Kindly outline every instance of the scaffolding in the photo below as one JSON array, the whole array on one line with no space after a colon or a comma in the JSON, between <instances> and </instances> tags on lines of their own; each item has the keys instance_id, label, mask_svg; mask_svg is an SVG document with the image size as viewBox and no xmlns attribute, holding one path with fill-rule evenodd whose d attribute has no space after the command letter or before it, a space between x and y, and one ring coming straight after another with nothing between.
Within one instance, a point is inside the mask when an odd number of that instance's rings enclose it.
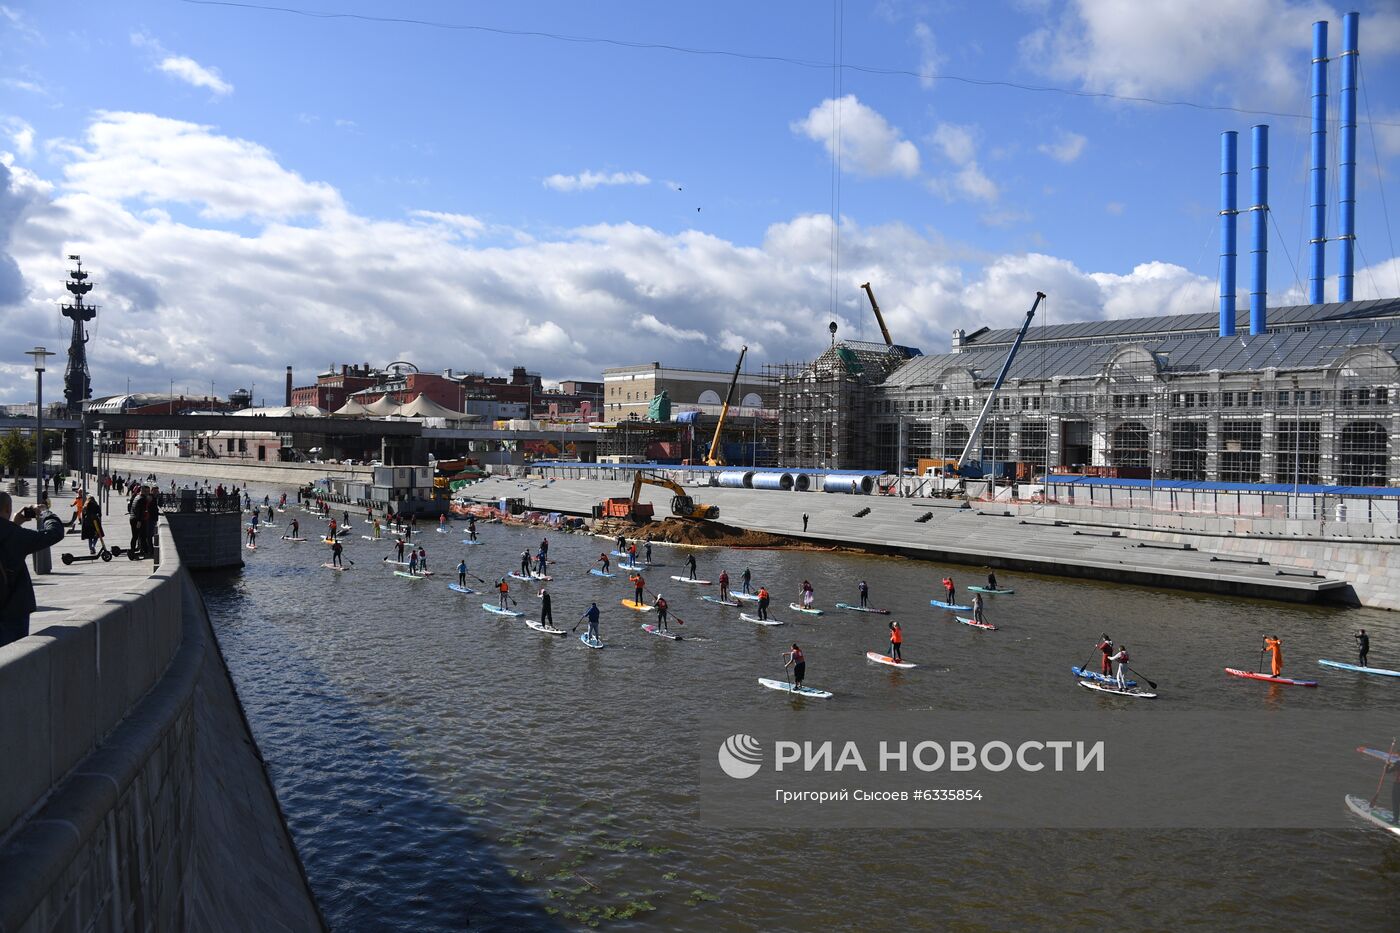
<instances>
[{"instance_id":1,"label":"scaffolding","mask_svg":"<svg viewBox=\"0 0 1400 933\"><path fill-rule=\"evenodd\" d=\"M899 442L896 425L871 422L874 389L909 358L910 351L901 347L861 341L837 341L812 362L767 364L763 372L779 386L777 461L785 467L839 469L893 469Z\"/></svg>"}]
</instances>

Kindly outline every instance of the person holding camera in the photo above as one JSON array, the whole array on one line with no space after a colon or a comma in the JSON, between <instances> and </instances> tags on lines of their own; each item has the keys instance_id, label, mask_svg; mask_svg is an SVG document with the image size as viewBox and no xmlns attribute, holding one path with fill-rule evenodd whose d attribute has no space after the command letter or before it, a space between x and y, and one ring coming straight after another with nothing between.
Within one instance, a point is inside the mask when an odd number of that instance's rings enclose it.
<instances>
[{"instance_id":1,"label":"person holding camera","mask_svg":"<svg viewBox=\"0 0 1400 933\"><path fill-rule=\"evenodd\" d=\"M64 536L64 523L46 507L27 506L12 516L13 500L8 493L0 492L0 646L19 640L29 634L29 616L37 606L25 557L58 543ZM37 519L38 529L31 530L20 527L31 519Z\"/></svg>"}]
</instances>

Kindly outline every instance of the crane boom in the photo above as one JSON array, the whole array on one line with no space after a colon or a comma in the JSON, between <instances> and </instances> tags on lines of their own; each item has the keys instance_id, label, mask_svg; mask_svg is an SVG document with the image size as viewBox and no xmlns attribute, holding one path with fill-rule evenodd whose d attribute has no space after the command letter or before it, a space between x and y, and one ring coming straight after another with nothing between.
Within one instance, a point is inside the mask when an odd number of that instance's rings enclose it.
<instances>
[{"instance_id":1,"label":"crane boom","mask_svg":"<svg viewBox=\"0 0 1400 933\"><path fill-rule=\"evenodd\" d=\"M866 282L861 286L867 293L871 306L885 342L889 347L894 345L892 339L872 290L870 283Z\"/></svg>"},{"instance_id":2,"label":"crane boom","mask_svg":"<svg viewBox=\"0 0 1400 933\"><path fill-rule=\"evenodd\" d=\"M968 441L957 461L954 469L960 474L979 440L989 414L992 409L1018 350L1026 334L1040 302L1046 297L1044 293L1037 292L1036 297L1012 345L970 434Z\"/></svg>"},{"instance_id":3,"label":"crane boom","mask_svg":"<svg viewBox=\"0 0 1400 933\"><path fill-rule=\"evenodd\" d=\"M729 411L747 349L746 345L741 348L741 352L716 426L711 445L705 463L710 466L717 466L724 465L723 459L718 455L720 447L721 432Z\"/></svg>"}]
</instances>

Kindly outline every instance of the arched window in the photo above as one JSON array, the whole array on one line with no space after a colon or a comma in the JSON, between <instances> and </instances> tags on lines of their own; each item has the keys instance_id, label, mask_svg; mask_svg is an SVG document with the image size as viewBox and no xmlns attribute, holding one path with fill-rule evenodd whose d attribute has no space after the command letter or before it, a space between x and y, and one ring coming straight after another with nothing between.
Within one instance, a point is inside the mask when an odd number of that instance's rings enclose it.
<instances>
[{"instance_id":1,"label":"arched window","mask_svg":"<svg viewBox=\"0 0 1400 933\"><path fill-rule=\"evenodd\" d=\"M722 404L722 400L718 393L712 390L706 390L699 395L698 403L704 405L718 405Z\"/></svg>"},{"instance_id":2,"label":"arched window","mask_svg":"<svg viewBox=\"0 0 1400 933\"><path fill-rule=\"evenodd\" d=\"M763 402L760 396L756 393L747 393L740 403L742 407L763 407Z\"/></svg>"}]
</instances>

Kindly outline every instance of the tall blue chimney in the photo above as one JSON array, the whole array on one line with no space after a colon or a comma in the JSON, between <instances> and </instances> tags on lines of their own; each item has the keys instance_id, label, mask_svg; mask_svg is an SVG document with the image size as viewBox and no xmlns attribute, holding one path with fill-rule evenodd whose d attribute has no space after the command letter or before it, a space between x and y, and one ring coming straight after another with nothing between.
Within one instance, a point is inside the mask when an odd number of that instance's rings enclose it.
<instances>
[{"instance_id":1,"label":"tall blue chimney","mask_svg":"<svg viewBox=\"0 0 1400 933\"><path fill-rule=\"evenodd\" d=\"M1263 334L1267 329L1267 241L1268 201L1268 126L1263 124L1252 127L1252 207L1251 281L1250 298L1250 335Z\"/></svg>"},{"instance_id":2,"label":"tall blue chimney","mask_svg":"<svg viewBox=\"0 0 1400 933\"><path fill-rule=\"evenodd\" d=\"M1327 21L1314 22L1312 66L1311 71L1311 155L1310 184L1310 249L1308 299L1311 304L1324 302L1325 255L1326 108L1327 104Z\"/></svg>"},{"instance_id":3,"label":"tall blue chimney","mask_svg":"<svg viewBox=\"0 0 1400 933\"><path fill-rule=\"evenodd\" d=\"M1353 300L1355 234L1356 108L1358 57L1358 12L1349 12L1343 18L1343 28L1341 60L1339 184L1338 237L1341 241L1339 266L1338 301L1346 302Z\"/></svg>"},{"instance_id":4,"label":"tall blue chimney","mask_svg":"<svg viewBox=\"0 0 1400 933\"><path fill-rule=\"evenodd\" d=\"M1221 133L1220 238L1219 284L1219 335L1223 337L1235 335L1236 305L1236 281L1237 151L1238 134L1233 130Z\"/></svg>"}]
</instances>

